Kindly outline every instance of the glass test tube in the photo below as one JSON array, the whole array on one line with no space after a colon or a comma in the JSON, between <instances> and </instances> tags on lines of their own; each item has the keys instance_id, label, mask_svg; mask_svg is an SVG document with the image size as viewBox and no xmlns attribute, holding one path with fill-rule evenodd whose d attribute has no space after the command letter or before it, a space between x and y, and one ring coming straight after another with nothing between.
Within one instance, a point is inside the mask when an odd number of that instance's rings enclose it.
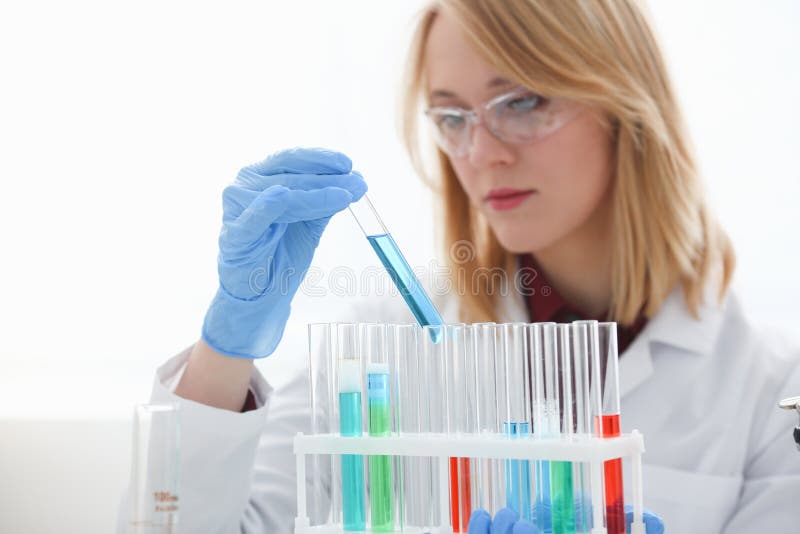
<instances>
[{"instance_id":1,"label":"glass test tube","mask_svg":"<svg viewBox=\"0 0 800 534\"><path fill-rule=\"evenodd\" d=\"M596 328L598 349L593 364L600 374L600 381L602 401L602 409L597 421L598 435L605 438L619 437L621 432L620 423L620 400L618 366L617 325L611 322L597 324ZM605 495L606 503L606 521L608 534L624 534L626 530L622 465L622 460L618 458L604 462Z\"/></svg>"},{"instance_id":2,"label":"glass test tube","mask_svg":"<svg viewBox=\"0 0 800 534\"><path fill-rule=\"evenodd\" d=\"M510 439L526 439L530 434L530 418L529 360L526 346L525 325L521 323L501 324L502 343L505 363L506 415L504 422L504 434ZM518 513L521 518L531 521L530 464L529 460L506 460L506 492L507 506Z\"/></svg>"},{"instance_id":3,"label":"glass test tube","mask_svg":"<svg viewBox=\"0 0 800 534\"><path fill-rule=\"evenodd\" d=\"M466 334L466 326L462 324L446 325L444 341L446 354L445 363L449 368L446 373L447 382L445 388L447 396L447 433L452 434L461 434L469 431L474 421L474 411L473 407L474 389L469 386ZM449 461L450 485L451 521L453 532L466 532L471 510L470 458L451 457Z\"/></svg>"},{"instance_id":4,"label":"glass test tube","mask_svg":"<svg viewBox=\"0 0 800 534\"><path fill-rule=\"evenodd\" d=\"M575 433L582 436L594 436L593 410L599 409L599 396L596 401L592 401L592 394L598 391L590 389L590 349L589 330L587 322L578 321L571 324L573 358L574 387L573 392L575 399L574 425ZM591 490L591 476L589 464L584 463L578 463L573 472L574 476L576 509L576 532L583 534L588 534L592 531L593 521Z\"/></svg>"},{"instance_id":5,"label":"glass test tube","mask_svg":"<svg viewBox=\"0 0 800 534\"><path fill-rule=\"evenodd\" d=\"M311 434L336 433L339 429L339 407L337 376L338 372L336 339L337 333L337 325L332 323L313 323L308 325L310 402L311 406ZM307 493L307 507L312 526L328 523L339 524L341 515L341 482L340 463L329 454L307 456L306 474L310 479L311 491Z\"/></svg>"},{"instance_id":6,"label":"glass test tube","mask_svg":"<svg viewBox=\"0 0 800 534\"><path fill-rule=\"evenodd\" d=\"M338 390L340 435L351 437L359 437L363 435L362 411L362 368L357 347L357 328L355 324L339 324L337 340L338 348ZM344 531L364 531L366 522L365 492L364 485L364 460L362 455L346 455L341 455L342 519Z\"/></svg>"},{"instance_id":7,"label":"glass test tube","mask_svg":"<svg viewBox=\"0 0 800 534\"><path fill-rule=\"evenodd\" d=\"M437 341L443 336L441 326L423 326L419 341L421 345L420 368L421 372L420 389L420 405L421 431L442 434L446 433L446 410L447 400L446 395L447 373L445 343ZM440 486L439 473L439 458L426 457L422 459L425 468L421 481L430 498L423 503L428 520L427 525L430 529L439 529L449 522L448 511L440 508L441 497L448 489L445 481L441 481L444 486Z\"/></svg>"},{"instance_id":8,"label":"glass test tube","mask_svg":"<svg viewBox=\"0 0 800 534\"><path fill-rule=\"evenodd\" d=\"M366 194L358 201L351 204L349 208L354 217L402 296L420 325L444 325L441 316L396 243L384 225ZM440 339L441 329L432 329L430 333L436 342Z\"/></svg>"},{"instance_id":9,"label":"glass test tube","mask_svg":"<svg viewBox=\"0 0 800 534\"><path fill-rule=\"evenodd\" d=\"M179 499L178 494L179 466L179 405L175 403L138 404L134 411L132 462L129 496L129 532L139 534L172 534L177 532L178 526Z\"/></svg>"},{"instance_id":10,"label":"glass test tube","mask_svg":"<svg viewBox=\"0 0 800 534\"><path fill-rule=\"evenodd\" d=\"M386 342L386 327L382 324L361 324L363 357L366 358L367 366L368 426L370 436L391 436L392 425L389 370ZM372 530L378 532L394 532L394 492L393 457L386 455L374 455L369 457L369 477L370 521Z\"/></svg>"},{"instance_id":11,"label":"glass test tube","mask_svg":"<svg viewBox=\"0 0 800 534\"><path fill-rule=\"evenodd\" d=\"M416 324L389 325L390 351L390 359L396 372L397 425L398 435L419 433L420 415L419 393L420 388L418 342L418 328ZM398 520L401 531L409 527L418 528L425 524L422 501L428 498L421 484L421 457L403 457L396 460L399 462L397 487L398 491Z\"/></svg>"},{"instance_id":12,"label":"glass test tube","mask_svg":"<svg viewBox=\"0 0 800 534\"><path fill-rule=\"evenodd\" d=\"M546 345L553 343L552 329L552 323L535 323L528 326L528 334L531 353L532 379L532 402L533 434L536 439L540 439L552 437L551 426L549 415L548 401L553 402L546 396L545 375ZM538 460L535 463L535 483L536 497L534 522L538 528L544 532L550 532L551 528L550 471L550 461ZM549 349L551 355L553 349ZM548 327L545 335L546 326Z\"/></svg>"},{"instance_id":13,"label":"glass test tube","mask_svg":"<svg viewBox=\"0 0 800 534\"><path fill-rule=\"evenodd\" d=\"M552 421L556 432L566 437L572 436L572 395L571 348L570 325L560 324L555 326L556 350L551 362L547 356L545 360L546 384L551 383L549 389L555 398L553 406L555 410ZM553 461L550 465L550 491L552 506L552 534L575 534L575 511L573 477L573 462Z\"/></svg>"},{"instance_id":14,"label":"glass test tube","mask_svg":"<svg viewBox=\"0 0 800 534\"><path fill-rule=\"evenodd\" d=\"M470 342L472 346L471 354L475 360L476 388L477 394L476 431L483 435L495 435L502 431L498 409L498 395L496 365L497 326L493 323L478 323L471 326L472 334ZM476 491L473 491L473 508L480 508L488 511L491 516L505 506L505 500L500 498L503 494L504 483L501 479L504 470L502 464L498 459L477 459L478 467L473 471L476 475Z\"/></svg>"}]
</instances>

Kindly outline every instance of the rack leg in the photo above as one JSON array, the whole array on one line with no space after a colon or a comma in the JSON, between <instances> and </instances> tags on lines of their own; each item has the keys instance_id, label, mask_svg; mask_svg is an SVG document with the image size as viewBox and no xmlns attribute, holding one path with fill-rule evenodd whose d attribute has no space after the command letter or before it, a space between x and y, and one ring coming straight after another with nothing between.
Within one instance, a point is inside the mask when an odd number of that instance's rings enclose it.
<instances>
[{"instance_id":1,"label":"rack leg","mask_svg":"<svg viewBox=\"0 0 800 534\"><path fill-rule=\"evenodd\" d=\"M452 532L452 528L449 519L450 512L449 507L450 503L448 490L449 486L449 457L439 457L439 468L440 510L441 526L439 530L439 534L447 534Z\"/></svg>"},{"instance_id":2,"label":"rack leg","mask_svg":"<svg viewBox=\"0 0 800 534\"><path fill-rule=\"evenodd\" d=\"M295 533L298 534L311 527L307 513L305 459L305 454L296 453L296 476L297 498L297 516L295 520Z\"/></svg>"},{"instance_id":3,"label":"rack leg","mask_svg":"<svg viewBox=\"0 0 800 534\"><path fill-rule=\"evenodd\" d=\"M637 452L632 457L633 506L633 520L631 526L631 534L644 534L646 533L643 517L643 498L641 453Z\"/></svg>"},{"instance_id":4,"label":"rack leg","mask_svg":"<svg viewBox=\"0 0 800 534\"><path fill-rule=\"evenodd\" d=\"M592 461L590 465L591 477L592 508L593 510L593 527L591 531L592 534L608 534L604 522L605 501L604 497L602 472L603 462Z\"/></svg>"}]
</instances>

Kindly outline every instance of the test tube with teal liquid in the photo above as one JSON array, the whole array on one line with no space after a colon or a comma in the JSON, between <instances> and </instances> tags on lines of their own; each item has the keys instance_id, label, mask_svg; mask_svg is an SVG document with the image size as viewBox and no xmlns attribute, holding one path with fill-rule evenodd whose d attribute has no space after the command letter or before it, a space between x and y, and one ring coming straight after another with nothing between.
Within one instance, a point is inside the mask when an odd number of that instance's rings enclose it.
<instances>
[{"instance_id":1,"label":"test tube with teal liquid","mask_svg":"<svg viewBox=\"0 0 800 534\"><path fill-rule=\"evenodd\" d=\"M363 432L362 417L362 369L356 346L357 328L355 324L339 324L338 329L338 380L340 435L351 437L361 437ZM365 531L366 517L364 473L364 460L362 455L341 455L341 466L343 517L343 530L348 531Z\"/></svg>"},{"instance_id":2,"label":"test tube with teal liquid","mask_svg":"<svg viewBox=\"0 0 800 534\"><path fill-rule=\"evenodd\" d=\"M381 324L363 324L362 329L362 341L363 355L366 359L367 379L368 427L369 436L390 436L392 430L391 399L388 356L386 342L386 326ZM377 532L394 532L394 491L393 458L387 455L374 455L369 457L369 493L371 530Z\"/></svg>"},{"instance_id":3,"label":"test tube with teal liquid","mask_svg":"<svg viewBox=\"0 0 800 534\"><path fill-rule=\"evenodd\" d=\"M366 194L360 200L351 204L349 208L364 234L413 314L420 326L437 325L444 325L440 314L391 235L384 225ZM431 329L430 332L437 343L441 336L441 329Z\"/></svg>"}]
</instances>

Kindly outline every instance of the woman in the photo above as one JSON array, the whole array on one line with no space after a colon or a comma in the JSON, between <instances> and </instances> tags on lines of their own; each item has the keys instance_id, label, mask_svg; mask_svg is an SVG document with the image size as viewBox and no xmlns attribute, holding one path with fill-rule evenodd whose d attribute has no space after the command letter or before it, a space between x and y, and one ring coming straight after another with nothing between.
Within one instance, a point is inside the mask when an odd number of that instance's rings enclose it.
<instances>
[{"instance_id":1,"label":"woman","mask_svg":"<svg viewBox=\"0 0 800 534\"><path fill-rule=\"evenodd\" d=\"M708 210L660 51L638 3L626 0L585 2L442 0L432 3L421 16L410 54L403 126L414 163L433 182L444 213L445 247L464 241L474 245L475 256L453 265L481 284L449 297L442 308L445 321L568 321L577 318L606 318L619 322L623 351L620 364L624 428L641 430L647 439L644 476L646 505L661 514L670 532L789 532L800 517L794 497L800 490L800 466L775 401L800 389L799 351L775 346L754 330L728 286L735 266L731 244ZM153 398L182 401L181 523L183 532L291 532L295 510L295 486L291 438L308 425L307 384L300 376L281 391L273 391L251 361L274 353L280 341L290 304L330 216L359 198L367 188L344 154L296 148L244 169L224 194L224 225L220 238L219 289L204 322L202 339L158 369ZM540 275L525 294L498 296L491 277L474 276L485 269L502 268L510 277L522 267L534 267ZM434 172L426 172L417 138L421 104L434 127L438 146ZM408 321L381 304L352 317L361 320Z\"/></svg>"}]
</instances>

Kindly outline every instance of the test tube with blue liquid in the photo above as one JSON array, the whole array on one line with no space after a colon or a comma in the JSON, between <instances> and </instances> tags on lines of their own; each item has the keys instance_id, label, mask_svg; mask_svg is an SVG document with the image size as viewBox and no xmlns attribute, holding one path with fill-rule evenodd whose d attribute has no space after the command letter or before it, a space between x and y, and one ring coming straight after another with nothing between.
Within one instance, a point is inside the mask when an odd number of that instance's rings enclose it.
<instances>
[{"instance_id":1,"label":"test tube with blue liquid","mask_svg":"<svg viewBox=\"0 0 800 534\"><path fill-rule=\"evenodd\" d=\"M420 326L439 325L444 324L440 314L410 266L391 235L384 225L366 194L361 199L351 204L349 208L360 227L410 309ZM442 334L441 329L435 328L430 330L435 342L438 342Z\"/></svg>"},{"instance_id":2,"label":"test tube with blue liquid","mask_svg":"<svg viewBox=\"0 0 800 534\"><path fill-rule=\"evenodd\" d=\"M392 429L392 412L388 357L386 341L386 326L382 324L363 324L361 345L367 366L368 430L370 436L390 437ZM394 532L394 491L393 458L387 455L374 455L369 457L369 490L371 530L377 532Z\"/></svg>"},{"instance_id":3,"label":"test tube with blue liquid","mask_svg":"<svg viewBox=\"0 0 800 534\"><path fill-rule=\"evenodd\" d=\"M524 323L503 324L501 333L505 364L505 390L506 416L503 427L505 436L509 439L524 439L530 436L530 415L529 360L526 344ZM526 460L505 460L506 492L507 506L519 514L522 519L531 521L531 499L530 462Z\"/></svg>"},{"instance_id":4,"label":"test tube with blue liquid","mask_svg":"<svg viewBox=\"0 0 800 534\"><path fill-rule=\"evenodd\" d=\"M545 346L549 339L545 340L545 323L536 323L529 326L529 342L531 353L531 361L533 372L532 397L533 415L533 434L536 439L550 437L547 402L545 391ZM543 532L548 533L552 531L551 514L550 485L550 461L538 460L535 463L535 483L536 491L535 524Z\"/></svg>"},{"instance_id":5,"label":"test tube with blue liquid","mask_svg":"<svg viewBox=\"0 0 800 534\"><path fill-rule=\"evenodd\" d=\"M357 350L357 324L339 324L338 329L338 381L340 432L342 436L359 437L363 434L362 415L362 366ZM348 531L364 531L366 518L364 472L364 460L362 455L341 455L342 498L343 510L343 530Z\"/></svg>"}]
</instances>

